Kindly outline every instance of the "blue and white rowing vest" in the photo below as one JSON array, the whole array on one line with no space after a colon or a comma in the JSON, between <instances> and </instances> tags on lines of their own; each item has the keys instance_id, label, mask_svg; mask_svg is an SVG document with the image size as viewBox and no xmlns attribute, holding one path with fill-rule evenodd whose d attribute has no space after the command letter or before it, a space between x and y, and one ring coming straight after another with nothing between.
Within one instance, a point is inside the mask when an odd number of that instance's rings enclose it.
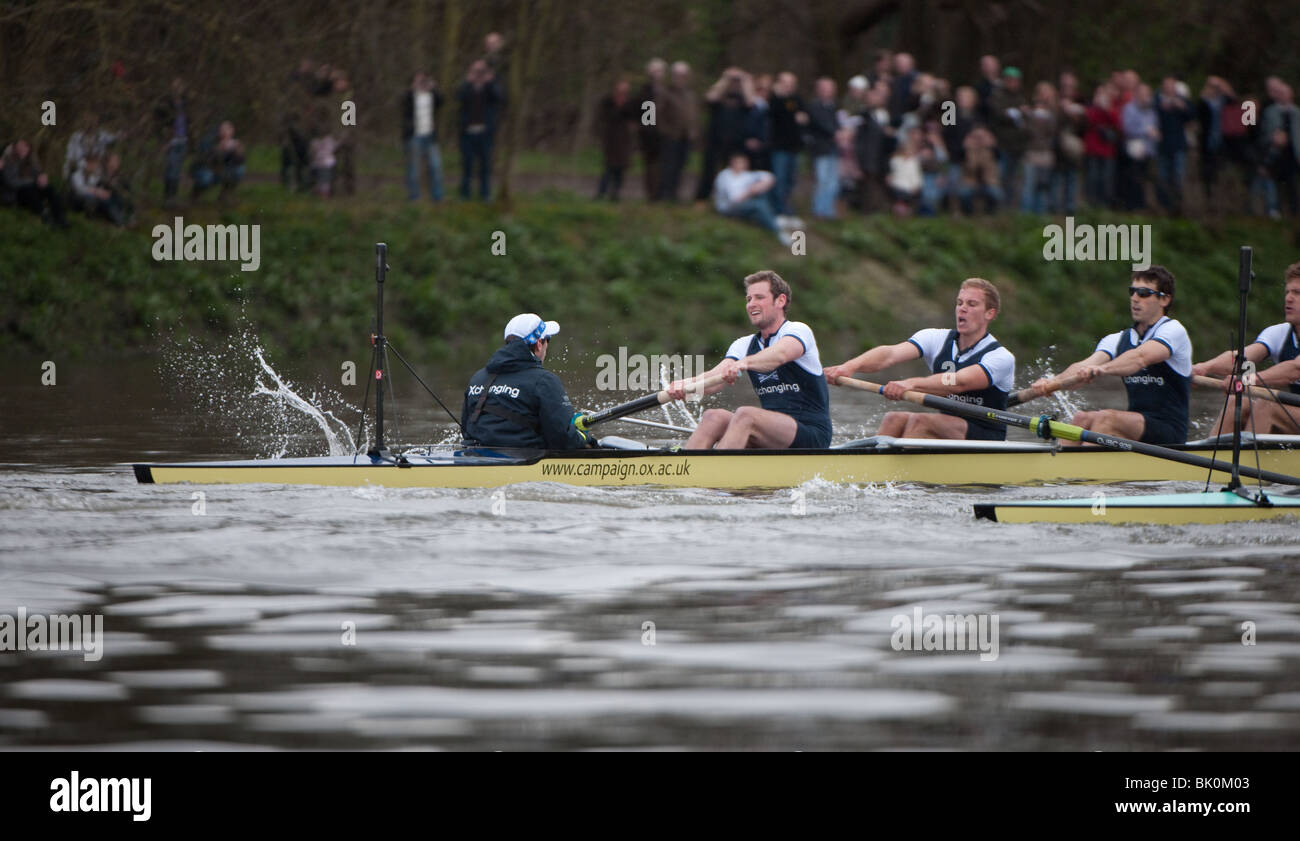
<instances>
[{"instance_id":1,"label":"blue and white rowing vest","mask_svg":"<svg viewBox=\"0 0 1300 841\"><path fill-rule=\"evenodd\" d=\"M805 323L785 321L765 344L760 334L740 338L731 345L726 356L737 360L765 349L786 336L793 336L804 348L804 354L767 373L748 371L749 376L763 409L787 414L799 422L824 432L827 442L832 434L829 410L829 393L812 332Z\"/></svg>"},{"instance_id":2,"label":"blue and white rowing vest","mask_svg":"<svg viewBox=\"0 0 1300 841\"><path fill-rule=\"evenodd\" d=\"M1180 431L1185 441L1189 418L1191 359L1191 344L1183 325L1165 315L1139 337L1135 326L1105 338L1097 348L1110 354L1113 359L1147 341L1158 341L1170 348L1171 354L1168 359L1123 378L1128 397L1128 410L1163 421ZM1114 348L1108 347L1112 339Z\"/></svg>"},{"instance_id":3,"label":"blue and white rowing vest","mask_svg":"<svg viewBox=\"0 0 1300 841\"><path fill-rule=\"evenodd\" d=\"M990 383L984 389L948 394L946 398L978 406L1001 410L1006 408L1007 399L1014 382L1015 357L988 333L964 352L958 349L959 331L934 328L919 331L909 339L921 352L923 358L935 374L952 373L971 366L978 366L984 369ZM1006 440L1006 428L1003 424L966 418L968 430L967 438L978 440Z\"/></svg>"},{"instance_id":4,"label":"blue and white rowing vest","mask_svg":"<svg viewBox=\"0 0 1300 841\"><path fill-rule=\"evenodd\" d=\"M1275 363L1290 361L1300 356L1300 337L1295 329L1287 321L1280 324L1270 326L1260 333L1254 342L1264 344L1268 351L1270 356ZM1290 383L1290 390L1294 393L1300 393L1300 379Z\"/></svg>"}]
</instances>

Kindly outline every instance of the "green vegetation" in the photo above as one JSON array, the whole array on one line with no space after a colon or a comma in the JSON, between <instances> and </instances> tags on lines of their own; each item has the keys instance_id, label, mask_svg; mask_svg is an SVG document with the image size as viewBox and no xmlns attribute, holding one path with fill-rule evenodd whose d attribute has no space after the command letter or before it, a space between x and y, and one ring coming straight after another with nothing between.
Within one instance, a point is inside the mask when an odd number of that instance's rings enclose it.
<instances>
[{"instance_id":1,"label":"green vegetation","mask_svg":"<svg viewBox=\"0 0 1300 841\"><path fill-rule=\"evenodd\" d=\"M1058 365L1088 353L1099 336L1126 323L1125 264L1044 261L1041 217L1011 216L968 220L855 217L811 227L806 256L793 256L765 232L689 207L668 208L633 202L612 206L554 191L519 199L507 210L475 203L409 204L389 185L380 198L322 200L284 194L276 184L250 184L232 209L219 209L209 202L183 212L186 223L260 223L261 267L242 273L236 263L155 262L151 228L176 214L151 210L129 231L75 217L70 232L54 232L27 213L0 211L0 265L7 266L0 304L7 316L0 342L10 352L125 355L155 348L167 330L217 337L245 319L273 352L300 358L364 347L374 308L373 243L389 243L388 332L407 358L473 367L496 343L502 322L517 311L536 311L565 324L565 353L585 358L627 345L632 353L702 353L712 361L745 326L740 281L747 272L773 267L795 286L793 316L814 325L826 360L837 361L873 343L901 340L919 327L949 324L956 283L969 275L984 276L1002 289L1005 307L995 331L1027 367L1049 355ZM1238 219L1214 225L1150 218L1084 218L1078 222L1153 224L1153 261L1169 265L1178 279L1176 315L1188 325L1201 356L1225 346L1235 325L1237 245L1255 246L1257 277L1251 317L1252 330L1280 319L1281 272L1300 257L1300 233L1282 224ZM505 233L507 256L492 254L493 231Z\"/></svg>"}]
</instances>

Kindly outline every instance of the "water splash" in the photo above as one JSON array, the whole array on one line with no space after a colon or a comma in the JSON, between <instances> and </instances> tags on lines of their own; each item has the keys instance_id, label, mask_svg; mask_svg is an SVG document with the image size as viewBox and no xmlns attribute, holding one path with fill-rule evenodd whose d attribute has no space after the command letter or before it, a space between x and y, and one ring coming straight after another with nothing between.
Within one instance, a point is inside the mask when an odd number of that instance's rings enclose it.
<instances>
[{"instance_id":1,"label":"water splash","mask_svg":"<svg viewBox=\"0 0 1300 841\"><path fill-rule=\"evenodd\" d=\"M1067 421L1077 413L1086 409L1079 393L1066 390L1059 390L1049 395L1046 399L1051 401L1059 416ZM1028 368L1031 375L1030 383L1040 378L1049 378L1054 376L1054 362L1052 352L1056 350L1056 345L1046 347L1044 355L1036 359Z\"/></svg>"},{"instance_id":2,"label":"water splash","mask_svg":"<svg viewBox=\"0 0 1300 841\"><path fill-rule=\"evenodd\" d=\"M263 348L254 348L255 356L263 371L275 386L269 388L259 377L252 395L266 395L279 402L282 407L299 411L315 422L327 441L331 456L351 455L357 452L355 441L346 424L337 418L331 410L318 408L313 402L318 398L314 393L311 401L305 400L288 384L283 380L265 360ZM284 455L283 450L277 457Z\"/></svg>"},{"instance_id":3,"label":"water splash","mask_svg":"<svg viewBox=\"0 0 1300 841\"><path fill-rule=\"evenodd\" d=\"M224 438L231 455L277 458L288 456L349 455L357 451L356 424L362 410L322 382L310 391L280 375L271 365L257 335L250 325L242 319L227 339L217 343L204 343L190 334L180 339L173 333L160 336L163 350L160 372L164 385L180 403L192 406L177 432L201 434L205 439ZM362 448L369 444L369 423L361 431ZM343 418L353 418L351 426Z\"/></svg>"}]
</instances>

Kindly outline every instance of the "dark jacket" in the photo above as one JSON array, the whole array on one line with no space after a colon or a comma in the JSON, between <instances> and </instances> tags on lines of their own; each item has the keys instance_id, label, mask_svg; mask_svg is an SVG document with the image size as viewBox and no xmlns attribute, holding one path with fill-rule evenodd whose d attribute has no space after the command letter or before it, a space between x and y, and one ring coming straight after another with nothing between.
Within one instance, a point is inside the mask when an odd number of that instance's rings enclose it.
<instances>
[{"instance_id":1,"label":"dark jacket","mask_svg":"<svg viewBox=\"0 0 1300 841\"><path fill-rule=\"evenodd\" d=\"M786 152L799 152L803 145L803 127L796 120L796 114L806 109L800 95L780 96L772 94L769 98L771 117L771 141L774 149Z\"/></svg>"},{"instance_id":2,"label":"dark jacket","mask_svg":"<svg viewBox=\"0 0 1300 841\"><path fill-rule=\"evenodd\" d=\"M630 164L635 134L635 128L639 121L640 107L639 103L630 98L621 104L617 103L612 94L602 98L597 106L595 126L595 132L601 146L606 165L610 167L624 168Z\"/></svg>"},{"instance_id":3,"label":"dark jacket","mask_svg":"<svg viewBox=\"0 0 1300 841\"><path fill-rule=\"evenodd\" d=\"M414 91L409 89L402 95L401 111L402 141L408 141L413 137L415 129L414 96ZM437 113L444 103L444 96L435 88L430 91L433 97L432 106L434 121L434 129L433 136L437 138L437 128L438 124Z\"/></svg>"},{"instance_id":4,"label":"dark jacket","mask_svg":"<svg viewBox=\"0 0 1300 841\"><path fill-rule=\"evenodd\" d=\"M1027 140L1024 124L1024 113L1026 106L1022 92L1013 92L999 85L990 98L990 114L989 127L996 139L1000 153L1017 158L1024 152ZM1014 109L1020 112L1019 122L1008 112Z\"/></svg>"},{"instance_id":5,"label":"dark jacket","mask_svg":"<svg viewBox=\"0 0 1300 841\"><path fill-rule=\"evenodd\" d=\"M175 130L178 116L182 118L185 129L186 140L191 139L194 133L193 122L193 104L190 96L187 92L181 94L179 98L170 93L157 101L153 112L156 129L162 139L169 142L175 137Z\"/></svg>"},{"instance_id":6,"label":"dark jacket","mask_svg":"<svg viewBox=\"0 0 1300 841\"><path fill-rule=\"evenodd\" d=\"M901 125L903 115L917 109L920 104L920 98L911 91L918 75L918 71L913 71L907 74L895 77L891 82L888 106L892 124L895 128Z\"/></svg>"},{"instance_id":7,"label":"dark jacket","mask_svg":"<svg viewBox=\"0 0 1300 841\"><path fill-rule=\"evenodd\" d=\"M814 100L806 107L809 118L808 128L809 142L809 154L815 157L838 154L835 136L838 126L836 103Z\"/></svg>"},{"instance_id":8,"label":"dark jacket","mask_svg":"<svg viewBox=\"0 0 1300 841\"><path fill-rule=\"evenodd\" d=\"M490 135L496 132L499 113L504 103L504 93L496 78L476 89L468 80L462 81L457 89L456 95L460 105L460 127L463 132L472 124L481 124L485 126L485 131Z\"/></svg>"},{"instance_id":9,"label":"dark jacket","mask_svg":"<svg viewBox=\"0 0 1300 841\"><path fill-rule=\"evenodd\" d=\"M4 185L8 192L15 193L20 189L27 187L34 186L38 178L43 172L34 149L30 150L26 158L20 161L11 143L4 156L2 173Z\"/></svg>"},{"instance_id":10,"label":"dark jacket","mask_svg":"<svg viewBox=\"0 0 1300 841\"><path fill-rule=\"evenodd\" d=\"M708 103L709 122L707 143L721 161L734 152L745 150L745 144L750 126L750 107L746 104L743 96L737 93L727 93L719 101Z\"/></svg>"},{"instance_id":11,"label":"dark jacket","mask_svg":"<svg viewBox=\"0 0 1300 841\"><path fill-rule=\"evenodd\" d=\"M511 339L495 352L485 367L474 374L465 393L461 424L469 440L482 446L545 449L579 449L587 446L583 436L571 423L574 410L558 377L544 368L523 341ZM487 395L482 413L476 411L483 394ZM493 412L512 415L523 423Z\"/></svg>"},{"instance_id":12,"label":"dark jacket","mask_svg":"<svg viewBox=\"0 0 1300 841\"><path fill-rule=\"evenodd\" d=\"M870 113L865 113L855 133L854 140L854 152L859 167L863 173L878 178L884 175L888 170L888 161L893 152L895 144L893 139L886 134L884 129Z\"/></svg>"},{"instance_id":13,"label":"dark jacket","mask_svg":"<svg viewBox=\"0 0 1300 841\"><path fill-rule=\"evenodd\" d=\"M1193 111L1189 103L1180 97L1171 99L1161 94L1156 94L1155 103L1160 139L1158 143L1159 154L1170 155L1187 150L1185 127L1194 117Z\"/></svg>"}]
</instances>

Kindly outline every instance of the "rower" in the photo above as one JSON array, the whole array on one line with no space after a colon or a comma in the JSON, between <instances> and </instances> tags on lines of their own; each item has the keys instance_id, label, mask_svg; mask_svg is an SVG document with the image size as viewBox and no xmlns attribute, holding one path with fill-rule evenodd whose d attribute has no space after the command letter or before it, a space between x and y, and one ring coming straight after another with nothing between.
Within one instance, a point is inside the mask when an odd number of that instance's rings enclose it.
<instances>
[{"instance_id":1,"label":"rower","mask_svg":"<svg viewBox=\"0 0 1300 841\"><path fill-rule=\"evenodd\" d=\"M955 308L956 329L922 329L900 344L877 346L842 364L825 369L828 382L839 386L839 378L859 373L870 373L922 357L933 374L889 382L881 391L887 399L900 400L905 391L919 391L994 409L1005 409L1015 374L1015 357L987 331L1000 310L1000 295L992 283L981 278L969 278L960 285ZM891 411L884 417L876 434L895 437L980 440L1006 440L1006 425L943 413L937 414Z\"/></svg>"},{"instance_id":2,"label":"rower","mask_svg":"<svg viewBox=\"0 0 1300 841\"><path fill-rule=\"evenodd\" d=\"M1071 365L1056 378L1042 378L1033 384L1034 388L1076 388L1100 376L1122 376L1128 397L1127 411L1106 409L1076 413L1070 423L1101 434L1113 435L1158 445L1180 445L1186 442L1189 416L1189 387L1192 370L1192 345L1183 324L1169 317L1174 298L1175 279L1164 266L1152 265L1146 269L1133 272L1129 288L1132 327L1103 337L1092 355ZM1061 441L1064 446L1078 446L1076 442ZM1069 385L1060 385L1065 379L1073 379Z\"/></svg>"},{"instance_id":3,"label":"rower","mask_svg":"<svg viewBox=\"0 0 1300 841\"><path fill-rule=\"evenodd\" d=\"M580 426L581 413L574 410L558 377L542 367L551 339L561 329L557 322L544 320L534 313L524 313L511 318L504 330L504 345L495 352L485 367L474 374L466 390L461 422L466 437L465 446L508 447L560 450L584 448L596 440Z\"/></svg>"},{"instance_id":4,"label":"rower","mask_svg":"<svg viewBox=\"0 0 1300 841\"><path fill-rule=\"evenodd\" d=\"M742 407L733 412L721 409L707 409L684 447L690 449L797 448L828 448L832 437L828 395L813 331L804 323L787 319L792 294L788 283L775 272L765 269L744 278L746 311L757 332L735 340L718 366L694 378L672 382L667 390L672 399L682 400L687 394L711 394L735 382L741 372L747 372L763 408ZM698 390L693 384L716 375L723 376L723 381Z\"/></svg>"},{"instance_id":5,"label":"rower","mask_svg":"<svg viewBox=\"0 0 1300 841\"><path fill-rule=\"evenodd\" d=\"M1276 390L1289 388L1292 393L1300 393L1300 261L1288 267L1284 276L1284 299L1285 321L1265 328L1245 350L1246 359L1258 365L1267 357L1276 363L1262 372L1256 373L1252 384L1263 386ZM1300 434L1300 413L1279 403L1259 401L1245 401L1242 406L1242 424L1244 430L1252 430L1259 434ZM1233 372L1235 351L1229 350L1207 361L1193 365L1193 376L1225 377ZM1214 435L1232 432L1234 411L1225 407L1216 424ZM1225 381L1225 389L1232 384Z\"/></svg>"}]
</instances>

